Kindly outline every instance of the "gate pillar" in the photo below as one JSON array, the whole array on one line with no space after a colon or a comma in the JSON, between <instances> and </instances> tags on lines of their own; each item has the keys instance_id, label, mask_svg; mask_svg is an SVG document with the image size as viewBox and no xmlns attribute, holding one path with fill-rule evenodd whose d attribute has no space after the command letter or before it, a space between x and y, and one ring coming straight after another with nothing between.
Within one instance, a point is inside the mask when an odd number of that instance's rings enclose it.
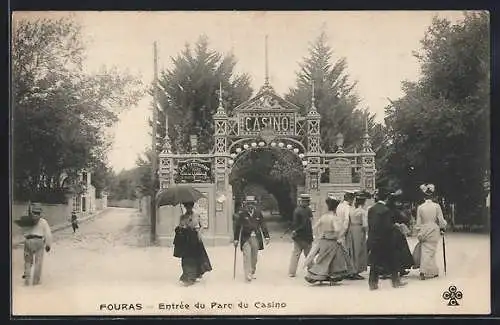
<instances>
[{"instance_id":1,"label":"gate pillar","mask_svg":"<svg viewBox=\"0 0 500 325\"><path fill-rule=\"evenodd\" d=\"M219 92L219 105L216 112L213 117L215 126L214 131L214 173L216 206L215 211L215 228L213 241L214 245L219 244L224 244L232 240L232 236L232 194L231 187L229 183L228 168L233 162L231 159L228 159L228 117L225 111L222 100L222 88L220 85Z\"/></svg>"},{"instance_id":2,"label":"gate pillar","mask_svg":"<svg viewBox=\"0 0 500 325\"><path fill-rule=\"evenodd\" d=\"M314 83L312 86L312 103L305 120L307 124L306 130L307 154L307 165L305 169L306 178L305 185L305 191L311 195L311 207L314 217L317 217L320 204L322 204L320 192L321 162L321 144L320 139L321 135L320 130L320 121L321 117L315 106L314 87Z\"/></svg>"}]
</instances>

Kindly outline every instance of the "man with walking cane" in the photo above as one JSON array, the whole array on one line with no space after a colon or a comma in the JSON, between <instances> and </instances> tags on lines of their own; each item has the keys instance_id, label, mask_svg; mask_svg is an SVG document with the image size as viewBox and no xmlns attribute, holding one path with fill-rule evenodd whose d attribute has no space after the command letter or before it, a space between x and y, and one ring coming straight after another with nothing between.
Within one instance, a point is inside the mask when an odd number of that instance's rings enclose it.
<instances>
[{"instance_id":1,"label":"man with walking cane","mask_svg":"<svg viewBox=\"0 0 500 325\"><path fill-rule=\"evenodd\" d=\"M264 249L264 241L267 246L270 239L268 231L261 211L256 208L256 201L254 196L247 196L244 203L244 207L239 212L235 223L234 232L234 243L235 249L240 243L240 248L243 253L243 262L245 278L245 281L250 282L255 279L256 267L258 256L258 251ZM235 251L235 262L236 260L236 249ZM235 274L235 269L233 271Z\"/></svg>"},{"instance_id":2,"label":"man with walking cane","mask_svg":"<svg viewBox=\"0 0 500 325\"><path fill-rule=\"evenodd\" d=\"M444 230L441 230L442 237L443 253L444 271L445 276L447 271L446 254L446 249L445 238L445 234Z\"/></svg>"}]
</instances>

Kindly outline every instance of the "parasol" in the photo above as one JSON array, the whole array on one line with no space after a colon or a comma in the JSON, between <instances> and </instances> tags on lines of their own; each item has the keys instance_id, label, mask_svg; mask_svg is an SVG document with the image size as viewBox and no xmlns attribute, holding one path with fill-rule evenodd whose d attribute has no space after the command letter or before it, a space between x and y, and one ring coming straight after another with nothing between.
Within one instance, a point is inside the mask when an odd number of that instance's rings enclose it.
<instances>
[{"instance_id":1,"label":"parasol","mask_svg":"<svg viewBox=\"0 0 500 325\"><path fill-rule=\"evenodd\" d=\"M168 205L175 206L179 204L191 202L197 202L201 198L206 197L201 192L189 185L173 185L165 189L159 191L156 197L156 200L158 207Z\"/></svg>"}]
</instances>

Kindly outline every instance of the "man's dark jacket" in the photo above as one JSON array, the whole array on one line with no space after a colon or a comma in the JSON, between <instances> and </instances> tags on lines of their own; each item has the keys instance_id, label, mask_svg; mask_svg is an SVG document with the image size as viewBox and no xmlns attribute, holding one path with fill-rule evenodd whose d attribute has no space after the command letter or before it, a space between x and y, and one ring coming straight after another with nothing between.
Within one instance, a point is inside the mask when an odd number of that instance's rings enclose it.
<instances>
[{"instance_id":1,"label":"man's dark jacket","mask_svg":"<svg viewBox=\"0 0 500 325\"><path fill-rule=\"evenodd\" d=\"M391 272L394 271L399 271L399 267L397 259L397 254L394 243L394 232L393 213L386 205L380 202L376 202L368 211L368 235L367 246L369 254L368 261L371 266L380 269Z\"/></svg>"},{"instance_id":2,"label":"man's dark jacket","mask_svg":"<svg viewBox=\"0 0 500 325\"><path fill-rule=\"evenodd\" d=\"M264 238L269 238L269 233L264 221L264 218L260 210L257 209L256 208L252 216L248 209L242 209L237 215L235 222L234 229L234 240L239 240L240 244L240 248L242 249L244 244L250 237L252 231L254 231L259 245L259 250L264 250L264 243L263 245ZM241 232L241 239L240 236L240 230Z\"/></svg>"},{"instance_id":3,"label":"man's dark jacket","mask_svg":"<svg viewBox=\"0 0 500 325\"><path fill-rule=\"evenodd\" d=\"M294 232L293 239L297 241L304 241L308 243L312 243L313 239L312 226L312 219L313 217L312 210L308 207L299 206L295 208L293 215L293 221L291 229Z\"/></svg>"}]
</instances>

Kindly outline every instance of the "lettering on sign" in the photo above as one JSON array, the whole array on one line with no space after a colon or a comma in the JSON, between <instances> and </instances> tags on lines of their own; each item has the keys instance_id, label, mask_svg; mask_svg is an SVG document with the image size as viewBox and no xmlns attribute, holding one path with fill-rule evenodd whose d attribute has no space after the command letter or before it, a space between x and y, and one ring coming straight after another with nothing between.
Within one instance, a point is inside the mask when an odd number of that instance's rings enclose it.
<instances>
[{"instance_id":1,"label":"lettering on sign","mask_svg":"<svg viewBox=\"0 0 500 325\"><path fill-rule=\"evenodd\" d=\"M210 163L205 162L193 161L188 161L179 163L177 171L176 180L177 183L204 183L212 181L212 172L211 168Z\"/></svg>"},{"instance_id":2,"label":"lettering on sign","mask_svg":"<svg viewBox=\"0 0 500 325\"><path fill-rule=\"evenodd\" d=\"M347 184L352 183L352 175L351 164L348 159L339 158L333 160L329 162L330 179L330 183L337 184Z\"/></svg>"},{"instance_id":3,"label":"lettering on sign","mask_svg":"<svg viewBox=\"0 0 500 325\"><path fill-rule=\"evenodd\" d=\"M292 114L282 115L284 114L273 114L271 115L261 115L257 116L245 115L240 117L240 121L239 125L240 129L240 133L249 134L256 134L262 131L262 130L270 128L275 132L281 134L294 134L295 122L294 115Z\"/></svg>"}]
</instances>

